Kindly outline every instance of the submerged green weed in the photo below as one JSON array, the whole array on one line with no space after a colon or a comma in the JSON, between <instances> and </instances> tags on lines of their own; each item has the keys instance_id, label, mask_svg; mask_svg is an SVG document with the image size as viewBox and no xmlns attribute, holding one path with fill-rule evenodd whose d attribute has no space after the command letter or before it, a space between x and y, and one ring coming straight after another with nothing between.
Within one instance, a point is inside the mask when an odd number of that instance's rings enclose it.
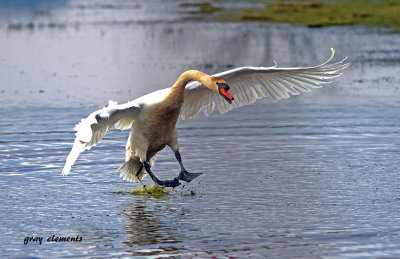
<instances>
[{"instance_id":1,"label":"submerged green weed","mask_svg":"<svg viewBox=\"0 0 400 259\"><path fill-rule=\"evenodd\" d=\"M140 196L145 196L158 198L162 198L169 194L171 191L171 189L170 188L162 187L154 185L152 186L148 185L144 185L137 188L133 189L129 191L124 190L116 191L116 193L123 194L128 194Z\"/></svg>"}]
</instances>

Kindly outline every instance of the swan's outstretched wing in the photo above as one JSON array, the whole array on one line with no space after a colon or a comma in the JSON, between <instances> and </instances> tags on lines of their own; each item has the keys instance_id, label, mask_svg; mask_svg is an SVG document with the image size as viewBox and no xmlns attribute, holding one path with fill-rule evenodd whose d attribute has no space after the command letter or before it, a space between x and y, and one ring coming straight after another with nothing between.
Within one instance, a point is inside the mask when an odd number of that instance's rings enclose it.
<instances>
[{"instance_id":1,"label":"swan's outstretched wing","mask_svg":"<svg viewBox=\"0 0 400 259\"><path fill-rule=\"evenodd\" d=\"M184 103L182 107L180 115L184 118L196 117L202 109L206 115L210 115L214 110L216 105L220 112L224 113L234 108L253 103L258 99L269 96L272 101L276 101L290 96L299 94L299 90L307 92L312 88L317 88L322 87L322 84L329 83L331 79L341 75L340 71L348 67L349 63L343 63L346 58L336 63L329 63L332 59L334 55L334 49L331 49L332 52L330 58L322 64L314 67L300 68L255 67L242 67L213 75L224 79L230 87L230 92L235 98L232 104L227 103L220 95L211 91L203 85L197 82L189 83L186 87L186 94Z\"/></svg>"},{"instance_id":2,"label":"swan's outstretched wing","mask_svg":"<svg viewBox=\"0 0 400 259\"><path fill-rule=\"evenodd\" d=\"M80 123L76 125L74 129L76 132L76 137L71 151L67 158L62 174L64 175L68 175L73 165L77 159L80 153L87 149L88 150L102 140L104 136L111 128L115 124L117 129L125 129L130 128L141 108L139 104L134 101L119 105L115 102L109 100L109 106L94 112L84 119L82 119Z\"/></svg>"}]
</instances>

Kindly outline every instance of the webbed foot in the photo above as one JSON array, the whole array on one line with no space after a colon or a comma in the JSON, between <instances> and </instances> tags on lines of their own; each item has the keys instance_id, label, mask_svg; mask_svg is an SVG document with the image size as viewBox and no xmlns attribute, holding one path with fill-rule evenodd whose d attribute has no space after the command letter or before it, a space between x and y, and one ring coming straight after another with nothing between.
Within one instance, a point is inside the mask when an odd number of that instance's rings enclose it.
<instances>
[{"instance_id":1,"label":"webbed foot","mask_svg":"<svg viewBox=\"0 0 400 259\"><path fill-rule=\"evenodd\" d=\"M158 179L153 173L150 168L150 164L149 166L148 162L144 162L143 165L148 173L151 177L154 182L156 183L156 185L164 187L174 187L172 188L179 186L180 184L179 180L176 178L175 178L172 180L167 180L163 181Z\"/></svg>"},{"instance_id":2,"label":"webbed foot","mask_svg":"<svg viewBox=\"0 0 400 259\"><path fill-rule=\"evenodd\" d=\"M204 173L190 173L185 170L182 170L177 178L178 180L182 180L187 182L191 182L192 180L196 178L202 174Z\"/></svg>"},{"instance_id":3,"label":"webbed foot","mask_svg":"<svg viewBox=\"0 0 400 259\"><path fill-rule=\"evenodd\" d=\"M172 187L174 188L180 185L179 179L175 178L172 180L167 180L163 181L158 179L157 177L155 180L155 183L160 186L167 187Z\"/></svg>"}]
</instances>

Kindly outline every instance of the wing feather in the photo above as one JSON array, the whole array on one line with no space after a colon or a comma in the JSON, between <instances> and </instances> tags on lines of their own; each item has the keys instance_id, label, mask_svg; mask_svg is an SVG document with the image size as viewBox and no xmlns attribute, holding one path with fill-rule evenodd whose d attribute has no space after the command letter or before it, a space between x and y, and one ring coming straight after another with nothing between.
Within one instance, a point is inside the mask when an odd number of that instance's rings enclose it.
<instances>
[{"instance_id":1,"label":"wing feather","mask_svg":"<svg viewBox=\"0 0 400 259\"><path fill-rule=\"evenodd\" d=\"M298 95L299 93L290 87L289 88L280 83L278 80L273 77L269 78L266 78L264 79L266 83L265 84L265 85L269 85L273 88L279 89L283 94L282 97L284 98L288 98L291 96L287 93L289 93L293 95ZM268 90L268 87L264 87L264 89Z\"/></svg>"},{"instance_id":2,"label":"wing feather","mask_svg":"<svg viewBox=\"0 0 400 259\"><path fill-rule=\"evenodd\" d=\"M271 86L277 85L281 87L286 93L290 93L292 95L298 95L301 93L295 89L294 86L288 86L283 82L282 82L280 78L273 75L271 75L270 82L271 82ZM266 88L268 88L267 86Z\"/></svg>"},{"instance_id":3,"label":"wing feather","mask_svg":"<svg viewBox=\"0 0 400 259\"><path fill-rule=\"evenodd\" d=\"M340 71L348 67L349 63L344 63L347 57L338 62L329 63L333 58L335 50L331 49L331 55L328 60L318 66L301 68L277 68L276 66L270 67L242 67L222 72L214 75L223 79L231 86L230 90L235 99L233 103L229 104L217 94L211 91L206 87L197 82L191 82L186 87L186 96L181 111L182 118L187 118L196 117L202 109L209 116L213 111L216 106L222 114L234 108L250 104L263 97L269 97L273 102L281 99L300 94L300 91L307 92L311 91L311 88L321 88L323 84L330 83L330 80L341 75Z\"/></svg>"},{"instance_id":4,"label":"wing feather","mask_svg":"<svg viewBox=\"0 0 400 259\"><path fill-rule=\"evenodd\" d=\"M130 127L140 111L141 107L138 103L134 101L119 105L115 102L109 101L109 106L94 112L87 117L81 120L81 122L76 125L74 129L76 132L76 137L71 151L67 158L62 174L64 175L68 175L79 154L86 150L88 150L102 140L105 135L112 127L115 123L117 129L126 129Z\"/></svg>"}]
</instances>

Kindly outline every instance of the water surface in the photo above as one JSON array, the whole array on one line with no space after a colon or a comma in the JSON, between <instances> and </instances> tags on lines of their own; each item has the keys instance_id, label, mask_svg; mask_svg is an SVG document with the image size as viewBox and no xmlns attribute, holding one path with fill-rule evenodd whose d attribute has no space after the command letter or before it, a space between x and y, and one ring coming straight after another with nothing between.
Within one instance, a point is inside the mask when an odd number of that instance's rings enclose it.
<instances>
[{"instance_id":1,"label":"water surface","mask_svg":"<svg viewBox=\"0 0 400 259\"><path fill-rule=\"evenodd\" d=\"M119 7L107 8L102 1L87 2L81 7L77 1L58 1L49 8L43 0L42 5L28 6L25 10L8 6L12 12L3 13L0 29L0 104L0 198L0 256L79 257L170 256L227 257L264 256L280 258L400 257L400 189L398 184L400 136L399 108L400 36L379 29L373 30L357 27L314 29L283 25L197 23L182 20L184 15L174 7L180 2L171 1L162 6L158 1L120 3ZM281 66L306 66L319 64L329 57L329 47L335 47L339 59L347 55L352 63L342 76L326 87L276 103L263 101L220 115L204 116L178 123L182 157L188 170L205 173L193 182L177 188L163 199L117 194L117 190L128 190L141 185L123 182L114 172L124 160L124 150L128 132L112 130L98 146L82 154L68 178L60 175L66 157L72 145L74 124L112 99L122 103L154 90L170 86L182 71L193 68L213 73L244 65L273 65L273 59ZM160 155L154 170L160 178L170 178L178 175L179 167L171 151L166 149ZM24 237L35 236L82 236L82 242L49 242L24 244ZM158 15L148 15L151 8Z\"/></svg>"}]
</instances>

